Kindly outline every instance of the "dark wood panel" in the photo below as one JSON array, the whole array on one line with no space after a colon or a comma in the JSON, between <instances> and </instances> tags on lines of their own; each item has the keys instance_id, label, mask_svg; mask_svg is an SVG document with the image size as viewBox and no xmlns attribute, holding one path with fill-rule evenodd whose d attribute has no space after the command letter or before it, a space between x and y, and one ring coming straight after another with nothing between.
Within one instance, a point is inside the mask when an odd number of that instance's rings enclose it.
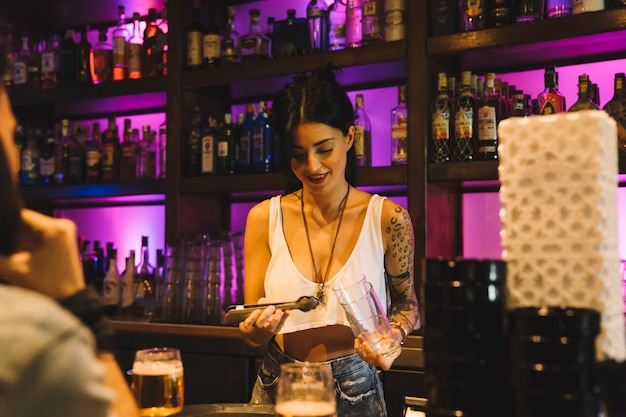
<instances>
[{"instance_id":1,"label":"dark wood panel","mask_svg":"<svg viewBox=\"0 0 626 417\"><path fill-rule=\"evenodd\" d=\"M563 65L602 59L609 59L625 56L623 44L626 26L626 10L612 10L567 16L559 18L511 25L499 28L437 36L432 36L427 39L427 56L437 59L456 56L461 67L476 71L489 69L495 71L510 69L520 70L534 68L547 62Z\"/></svg>"},{"instance_id":2,"label":"dark wood panel","mask_svg":"<svg viewBox=\"0 0 626 417\"><path fill-rule=\"evenodd\" d=\"M430 182L453 181L489 180L498 180L498 161L474 161L472 162L453 162L438 164L432 163L428 164L428 179Z\"/></svg>"}]
</instances>

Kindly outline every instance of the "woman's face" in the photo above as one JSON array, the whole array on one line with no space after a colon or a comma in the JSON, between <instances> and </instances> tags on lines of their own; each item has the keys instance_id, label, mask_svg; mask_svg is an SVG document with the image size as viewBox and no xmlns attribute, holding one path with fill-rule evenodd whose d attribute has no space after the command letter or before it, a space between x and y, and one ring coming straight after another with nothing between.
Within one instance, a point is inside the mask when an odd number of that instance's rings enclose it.
<instances>
[{"instance_id":1,"label":"woman's face","mask_svg":"<svg viewBox=\"0 0 626 417\"><path fill-rule=\"evenodd\" d=\"M15 181L17 181L17 174L19 170L19 156L14 141L14 134L16 127L16 119L13 113L9 100L9 96L4 87L0 85L0 146L3 146L8 160L8 166L11 172L14 176Z\"/></svg>"},{"instance_id":2,"label":"woman's face","mask_svg":"<svg viewBox=\"0 0 626 417\"><path fill-rule=\"evenodd\" d=\"M321 193L345 182L345 174L347 159L347 152L353 144L354 127L350 127L348 135L344 135L340 130L321 123L302 123L295 128L291 156L291 167L296 177L302 182L304 187L315 192Z\"/></svg>"}]
</instances>

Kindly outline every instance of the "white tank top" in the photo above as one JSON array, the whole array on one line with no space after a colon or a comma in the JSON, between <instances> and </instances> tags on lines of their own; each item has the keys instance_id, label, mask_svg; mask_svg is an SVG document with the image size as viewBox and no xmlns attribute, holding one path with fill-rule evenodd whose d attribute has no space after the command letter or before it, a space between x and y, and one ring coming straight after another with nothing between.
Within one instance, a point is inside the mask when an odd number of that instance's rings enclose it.
<instances>
[{"instance_id":1,"label":"white tank top","mask_svg":"<svg viewBox=\"0 0 626 417\"><path fill-rule=\"evenodd\" d=\"M334 294L332 287L341 281L345 285L358 281L364 274L376 292L382 306L388 306L386 285L384 271L384 254L381 227L382 208L385 197L374 195L370 199L361 231L354 248L347 261L339 271L326 282L325 289L326 302L315 309L307 312L292 309L280 333L290 333L311 328L316 328L334 324L350 326L343 309ZM316 296L317 285L302 275L292 260L283 231L283 222L280 201L281 196L276 196L270 199L269 242L271 257L265 276L264 287L268 302L281 302L294 301L301 296Z\"/></svg>"}]
</instances>

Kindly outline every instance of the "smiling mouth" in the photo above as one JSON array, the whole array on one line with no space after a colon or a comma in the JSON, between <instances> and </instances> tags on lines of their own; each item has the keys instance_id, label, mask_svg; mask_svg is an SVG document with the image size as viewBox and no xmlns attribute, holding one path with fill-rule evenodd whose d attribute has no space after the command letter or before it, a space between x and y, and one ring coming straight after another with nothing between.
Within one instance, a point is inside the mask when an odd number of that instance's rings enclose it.
<instances>
[{"instance_id":1,"label":"smiling mouth","mask_svg":"<svg viewBox=\"0 0 626 417\"><path fill-rule=\"evenodd\" d=\"M326 178L327 174L320 174L322 175L318 175L310 176L312 175L307 176L310 182L315 183L319 183L323 181Z\"/></svg>"}]
</instances>

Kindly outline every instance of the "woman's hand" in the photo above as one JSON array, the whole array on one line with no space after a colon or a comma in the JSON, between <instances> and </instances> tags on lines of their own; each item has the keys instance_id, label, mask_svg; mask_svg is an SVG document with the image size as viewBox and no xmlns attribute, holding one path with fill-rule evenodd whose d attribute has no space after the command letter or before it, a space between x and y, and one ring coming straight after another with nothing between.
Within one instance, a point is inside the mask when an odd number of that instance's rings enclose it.
<instances>
[{"instance_id":1,"label":"woman's hand","mask_svg":"<svg viewBox=\"0 0 626 417\"><path fill-rule=\"evenodd\" d=\"M379 353L373 350L361 334L354 340L354 348L358 355L366 362L371 365L379 367L384 371L390 370L395 358L385 358ZM392 329L392 331L396 340L400 340L401 336L400 331L396 329Z\"/></svg>"},{"instance_id":2,"label":"woman's hand","mask_svg":"<svg viewBox=\"0 0 626 417\"><path fill-rule=\"evenodd\" d=\"M34 211L23 209L22 214L22 220L23 226L20 231L18 239L18 251L8 256L0 256L0 278L18 286L38 292L59 300L69 297L85 287L83 272L80 263L76 237L76 225L70 220L53 218Z\"/></svg>"},{"instance_id":3,"label":"woman's hand","mask_svg":"<svg viewBox=\"0 0 626 417\"><path fill-rule=\"evenodd\" d=\"M239 328L245 341L250 345L254 347L259 347L269 342L273 336L279 332L290 312L277 309L272 304L263 309L254 310L245 320L239 323ZM258 301L259 305L268 303L267 298L260 298Z\"/></svg>"}]
</instances>

